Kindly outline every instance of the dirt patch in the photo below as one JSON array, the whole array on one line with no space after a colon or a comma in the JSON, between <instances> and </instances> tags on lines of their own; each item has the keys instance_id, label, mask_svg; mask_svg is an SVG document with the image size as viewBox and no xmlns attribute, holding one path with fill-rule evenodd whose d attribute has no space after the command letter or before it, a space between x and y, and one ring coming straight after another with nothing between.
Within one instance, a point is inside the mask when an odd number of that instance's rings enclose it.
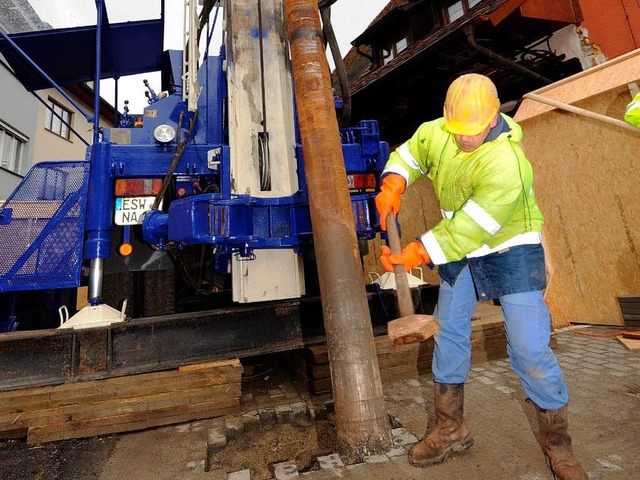
<instances>
[{"instance_id":1,"label":"dirt patch","mask_svg":"<svg viewBox=\"0 0 640 480\"><path fill-rule=\"evenodd\" d=\"M117 442L117 436L107 436L88 439L71 440L48 443L37 446L27 446L23 440L6 440L0 441L0 480L23 480L27 479L46 480L98 480L103 466Z\"/></svg>"},{"instance_id":2,"label":"dirt patch","mask_svg":"<svg viewBox=\"0 0 640 480\"><path fill-rule=\"evenodd\" d=\"M273 478L273 464L294 461L299 471L318 469L317 457L338 452L337 438L334 424L328 420L321 420L309 425L280 424L274 425L261 425L244 433L237 438L230 440L225 448L211 453L209 460L210 470L221 469L229 473L236 471L247 469L251 470L251 480L264 480Z\"/></svg>"}]
</instances>

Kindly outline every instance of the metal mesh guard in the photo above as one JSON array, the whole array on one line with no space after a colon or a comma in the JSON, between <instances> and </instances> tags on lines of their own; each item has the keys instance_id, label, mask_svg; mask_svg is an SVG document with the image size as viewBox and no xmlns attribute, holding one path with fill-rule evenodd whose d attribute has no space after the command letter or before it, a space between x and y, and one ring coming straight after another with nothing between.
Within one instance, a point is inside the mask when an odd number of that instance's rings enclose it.
<instances>
[{"instance_id":1,"label":"metal mesh guard","mask_svg":"<svg viewBox=\"0 0 640 480\"><path fill-rule=\"evenodd\" d=\"M83 242L88 172L88 162L44 162L35 164L1 208L0 212L11 209L11 222L0 226L0 292L74 287L79 285Z\"/></svg>"}]
</instances>

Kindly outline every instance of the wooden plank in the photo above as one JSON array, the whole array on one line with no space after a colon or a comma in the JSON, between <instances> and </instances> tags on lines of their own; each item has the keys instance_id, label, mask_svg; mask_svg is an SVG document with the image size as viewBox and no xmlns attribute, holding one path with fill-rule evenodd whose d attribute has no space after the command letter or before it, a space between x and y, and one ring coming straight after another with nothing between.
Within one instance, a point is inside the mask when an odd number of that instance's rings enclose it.
<instances>
[{"instance_id":1,"label":"wooden plank","mask_svg":"<svg viewBox=\"0 0 640 480\"><path fill-rule=\"evenodd\" d=\"M313 393L316 394L327 393L332 391L332 384L330 378L327 378L314 381L310 384Z\"/></svg>"},{"instance_id":2,"label":"wooden plank","mask_svg":"<svg viewBox=\"0 0 640 480\"><path fill-rule=\"evenodd\" d=\"M472 353L471 359L471 363L474 364L480 363L491 360L495 360L505 358L507 357L507 351L506 346L502 348L493 349L479 352Z\"/></svg>"},{"instance_id":3,"label":"wooden plank","mask_svg":"<svg viewBox=\"0 0 640 480\"><path fill-rule=\"evenodd\" d=\"M308 359L311 363L317 364L321 364L329 362L328 355L328 349L326 344L324 344L305 348L305 354Z\"/></svg>"},{"instance_id":4,"label":"wooden plank","mask_svg":"<svg viewBox=\"0 0 640 480\"><path fill-rule=\"evenodd\" d=\"M69 420L81 420L100 417L116 416L125 413L132 413L141 411L161 409L175 406L180 404L197 403L219 400L239 400L241 393L241 383L232 384L193 389L180 392L173 391L125 399L114 397L113 399L99 402L86 402L45 409L36 409L29 411L7 414L0 416L0 430L14 428L41 426L63 422Z\"/></svg>"},{"instance_id":5,"label":"wooden plank","mask_svg":"<svg viewBox=\"0 0 640 480\"><path fill-rule=\"evenodd\" d=\"M88 392L92 390L99 390L107 385L117 388L126 388L127 385L134 385L143 383L148 381L156 382L162 379L168 379L168 383L176 381L176 378L186 378L185 373L178 369L172 369L163 371L117 377L112 377L105 379L87 381L44 387L19 389L0 392L0 403L7 400L11 401L17 396L25 397L29 396L48 395L56 393L67 395L84 389ZM195 372L192 374L207 375L216 383L225 383L234 379L243 372L240 364L236 365L222 365L213 369L208 372L204 371Z\"/></svg>"},{"instance_id":6,"label":"wooden plank","mask_svg":"<svg viewBox=\"0 0 640 480\"><path fill-rule=\"evenodd\" d=\"M624 345L628 350L633 351L640 351L640 340L630 339L629 338L617 337L618 341Z\"/></svg>"},{"instance_id":7,"label":"wooden plank","mask_svg":"<svg viewBox=\"0 0 640 480\"><path fill-rule=\"evenodd\" d=\"M473 337L470 340L472 347L482 348L483 345L491 345L496 343L503 344L507 342L506 332L502 332L488 335Z\"/></svg>"},{"instance_id":8,"label":"wooden plank","mask_svg":"<svg viewBox=\"0 0 640 480\"><path fill-rule=\"evenodd\" d=\"M28 428L31 443L50 439L75 438L171 423L177 419L216 416L216 409L226 409L238 406L241 393L241 381L242 367L238 359L184 366L173 370L32 389L22 389L4 392L0 396L0 431L15 431ZM198 406L206 406L210 410L205 412L198 411Z\"/></svg>"},{"instance_id":9,"label":"wooden plank","mask_svg":"<svg viewBox=\"0 0 640 480\"><path fill-rule=\"evenodd\" d=\"M474 338L488 336L505 332L505 326L501 323L500 325L490 326L486 326L480 329L472 330L471 338Z\"/></svg>"},{"instance_id":10,"label":"wooden plank","mask_svg":"<svg viewBox=\"0 0 640 480\"><path fill-rule=\"evenodd\" d=\"M316 380L326 378L330 378L330 363L319 365L310 365L308 369L308 374L311 379L315 381Z\"/></svg>"},{"instance_id":11,"label":"wooden plank","mask_svg":"<svg viewBox=\"0 0 640 480\"><path fill-rule=\"evenodd\" d=\"M49 405L58 405L73 404L79 402L93 402L112 398L116 396L120 398L127 398L168 391L176 391L207 385L223 385L235 381L239 381L241 377L241 369L217 368L213 371L197 370L180 373L178 369L165 372L159 372L60 385L56 386L17 390L3 392L0 396L0 415L7 413L28 409L45 408Z\"/></svg>"},{"instance_id":12,"label":"wooden plank","mask_svg":"<svg viewBox=\"0 0 640 480\"><path fill-rule=\"evenodd\" d=\"M211 361L200 363L185 365L178 367L178 371L183 373L188 372L204 370L218 369L230 367L235 371L235 369L243 369L243 368L239 359L227 359L221 360Z\"/></svg>"},{"instance_id":13,"label":"wooden plank","mask_svg":"<svg viewBox=\"0 0 640 480\"><path fill-rule=\"evenodd\" d=\"M387 336L382 337L376 337L375 345L377 354L380 355L391 353L406 353L408 354L420 348L419 345L425 345L433 343L433 338L419 344L393 345Z\"/></svg>"},{"instance_id":14,"label":"wooden plank","mask_svg":"<svg viewBox=\"0 0 640 480\"><path fill-rule=\"evenodd\" d=\"M374 337L380 374L385 380L392 380L393 375L425 373L430 370L433 355L434 343L433 339L417 344L393 346L386 335ZM506 357L506 345L507 341L500 307L487 305L479 310L481 314L475 324L471 335L472 355L472 363ZM311 390L316 393L325 392L330 386L330 371L326 345L317 345L305 348L304 357L307 362L306 370L295 368L302 380L308 380Z\"/></svg>"},{"instance_id":15,"label":"wooden plank","mask_svg":"<svg viewBox=\"0 0 640 480\"><path fill-rule=\"evenodd\" d=\"M28 429L30 434L32 430L42 429L49 431L62 431L88 429L97 427L102 428L103 426L123 424L144 420L144 421L169 415L176 413L183 413L190 410L189 406L207 405L213 409L226 408L239 405L239 399L235 398L226 398L222 399L213 399L202 402L185 402L159 408L138 411L124 412L114 415L109 415L97 417L91 417L77 420L71 419L64 421Z\"/></svg>"},{"instance_id":16,"label":"wooden plank","mask_svg":"<svg viewBox=\"0 0 640 480\"><path fill-rule=\"evenodd\" d=\"M167 392L180 392L198 388L212 387L234 383L229 381L224 383L212 381L212 379L205 377L178 379L170 384L163 381L158 383L146 382L140 385L136 392L135 385L130 385L125 389L119 389L109 385L102 386L99 390L93 391L81 390L77 392L69 392L68 396L62 396L60 392L56 392L48 397L36 396L21 397L17 395L12 402L4 402L0 407L0 418L5 414L22 411L50 408L56 406L73 405L79 403L91 403L109 400L115 398L122 400ZM239 375L235 380L239 382Z\"/></svg>"},{"instance_id":17,"label":"wooden plank","mask_svg":"<svg viewBox=\"0 0 640 480\"><path fill-rule=\"evenodd\" d=\"M105 419L105 425L85 425L71 424L60 426L41 427L29 429L26 443L30 445L52 441L134 431L148 428L222 416L237 413L240 408L236 405L223 407L220 402L209 402L200 404L184 405L165 412L147 412L147 415L138 415L138 418L120 423L110 423L111 418Z\"/></svg>"},{"instance_id":18,"label":"wooden plank","mask_svg":"<svg viewBox=\"0 0 640 480\"><path fill-rule=\"evenodd\" d=\"M393 353L385 354L378 356L378 365L381 370L386 368L393 367L400 365L411 364L416 362L419 354L418 350L409 354L403 353Z\"/></svg>"}]
</instances>

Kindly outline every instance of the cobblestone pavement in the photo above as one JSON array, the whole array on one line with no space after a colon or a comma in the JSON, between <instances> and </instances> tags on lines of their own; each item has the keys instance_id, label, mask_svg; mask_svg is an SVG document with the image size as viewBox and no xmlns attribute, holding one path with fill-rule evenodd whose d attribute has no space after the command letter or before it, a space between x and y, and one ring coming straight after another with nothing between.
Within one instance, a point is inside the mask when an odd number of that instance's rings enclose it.
<instances>
[{"instance_id":1,"label":"cobblestone pavement","mask_svg":"<svg viewBox=\"0 0 640 480\"><path fill-rule=\"evenodd\" d=\"M474 365L466 389L465 414L476 444L464 454L455 456L443 464L423 469L411 467L406 460L406 451L432 424L432 382L429 374L384 385L388 413L399 423L393 431L396 447L388 454L369 458L363 463L346 466L338 454L318 458L321 469L300 473L294 464L286 462L273 466L274 478L281 480L299 477L315 480L339 478L408 480L412 479L553 480L536 439L537 427L533 406L526 401L517 377L505 359ZM575 452L587 471L590 479L627 480L640 479L640 352L630 352L616 340L580 336L568 331L556 332L557 345L554 349L563 368L570 393L570 426ZM221 434L219 419L137 433L121 438L104 466L100 480L145 479L187 479L252 480L249 470L228 473L223 471L205 471L207 432ZM302 399L282 394L280 402L299 406ZM603 331L596 328L586 328L582 332ZM268 407L273 408L274 398L270 398Z\"/></svg>"}]
</instances>

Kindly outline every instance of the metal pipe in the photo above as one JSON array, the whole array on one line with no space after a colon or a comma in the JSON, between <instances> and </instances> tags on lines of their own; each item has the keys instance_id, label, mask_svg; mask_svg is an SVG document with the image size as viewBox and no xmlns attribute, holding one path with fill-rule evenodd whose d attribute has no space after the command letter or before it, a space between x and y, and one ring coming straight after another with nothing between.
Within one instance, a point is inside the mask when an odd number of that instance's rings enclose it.
<instances>
[{"instance_id":1,"label":"metal pipe","mask_svg":"<svg viewBox=\"0 0 640 480\"><path fill-rule=\"evenodd\" d=\"M90 304L95 305L102 303L103 259L110 255L110 242L112 186L112 181L110 173L110 161L104 146L100 142L100 88L101 68L102 30L104 6L104 0L95 0L97 15L96 38L96 61L94 77L94 103L93 142L90 149L90 166L88 192L87 196L85 257L91 261L88 290L88 300Z\"/></svg>"},{"instance_id":2,"label":"metal pipe","mask_svg":"<svg viewBox=\"0 0 640 480\"><path fill-rule=\"evenodd\" d=\"M117 77L114 77L114 120L113 127L118 129L119 125L119 113L118 109L119 83L119 76L115 76Z\"/></svg>"},{"instance_id":3,"label":"metal pipe","mask_svg":"<svg viewBox=\"0 0 640 480\"><path fill-rule=\"evenodd\" d=\"M343 107L340 123L340 127L348 127L350 122L352 105L348 77L333 28L331 23L330 14L330 6L320 10L322 20L323 30L326 40L329 45L332 56L339 81L341 96Z\"/></svg>"},{"instance_id":4,"label":"metal pipe","mask_svg":"<svg viewBox=\"0 0 640 480\"><path fill-rule=\"evenodd\" d=\"M391 446L390 427L386 412L363 276L360 261L353 214L348 189L346 173L333 101L329 70L324 48L317 4L317 0L285 0L285 11L289 36L294 83L305 168L326 335L330 359L338 441L342 450L360 456L387 451Z\"/></svg>"},{"instance_id":5,"label":"metal pipe","mask_svg":"<svg viewBox=\"0 0 640 480\"><path fill-rule=\"evenodd\" d=\"M93 131L93 143L95 146L99 141L100 103L100 84L101 76L102 26L103 20L104 0L95 0L97 12L96 39L95 60L94 89L94 102Z\"/></svg>"},{"instance_id":6,"label":"metal pipe","mask_svg":"<svg viewBox=\"0 0 640 480\"><path fill-rule=\"evenodd\" d=\"M534 72L513 61L496 53L491 50L481 46L476 42L474 25L469 24L464 26L464 32L467 37L467 41L472 49L488 58L491 61L507 67L508 68L545 85L553 83L550 79Z\"/></svg>"},{"instance_id":7,"label":"metal pipe","mask_svg":"<svg viewBox=\"0 0 640 480\"><path fill-rule=\"evenodd\" d=\"M637 128L623 121L578 107L555 100L533 93L528 93L523 96L523 98L528 99L564 110L592 119L611 125L638 133L640 133L640 129Z\"/></svg>"},{"instance_id":8,"label":"metal pipe","mask_svg":"<svg viewBox=\"0 0 640 480\"><path fill-rule=\"evenodd\" d=\"M103 277L104 267L104 260L101 258L96 258L91 260L90 265L90 272L88 284L88 299L90 304L94 306L98 304L102 303Z\"/></svg>"}]
</instances>

